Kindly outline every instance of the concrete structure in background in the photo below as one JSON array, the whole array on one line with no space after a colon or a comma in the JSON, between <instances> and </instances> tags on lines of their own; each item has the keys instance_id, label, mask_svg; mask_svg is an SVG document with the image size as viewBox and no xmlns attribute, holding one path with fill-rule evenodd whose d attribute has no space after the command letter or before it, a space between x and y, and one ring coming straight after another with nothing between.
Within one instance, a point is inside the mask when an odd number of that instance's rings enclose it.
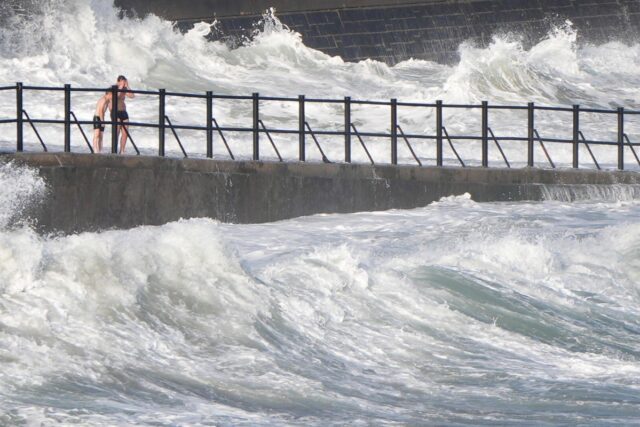
<instances>
[{"instance_id":1,"label":"concrete structure in background","mask_svg":"<svg viewBox=\"0 0 640 427\"><path fill-rule=\"evenodd\" d=\"M44 200L35 201L17 220L29 217L36 221L36 228L42 232L56 231L66 233L162 224L182 218L207 217L234 223L261 223L320 213L344 213L420 207L446 196L468 193L477 201L541 200L548 186L568 188L609 188L613 184L630 184L636 190L640 189L640 173L629 172L580 170L509 169L487 168L449 168L398 166L379 166L348 164L239 162L202 159L173 159L156 157L44 153L40 154L0 154L0 162L14 161L37 169L48 185L48 194Z\"/></svg>"},{"instance_id":2,"label":"concrete structure in background","mask_svg":"<svg viewBox=\"0 0 640 427\"><path fill-rule=\"evenodd\" d=\"M143 14L151 12L177 22L180 27L186 29L195 22L219 20L211 38L226 40L235 46L252 33L254 26L266 9L273 5L281 22L302 35L307 46L350 61L356 61L371 58L392 64L411 58L432 60L450 64L458 59L457 49L461 42L468 41L483 46L490 42L493 34L514 32L522 36L525 45L534 44L547 34L552 25L562 25L567 18L573 23L581 39L598 43L611 40L636 41L640 30L640 0L403 0L270 0L239 0L232 2L216 0L116 0L116 5Z\"/></svg>"}]
</instances>

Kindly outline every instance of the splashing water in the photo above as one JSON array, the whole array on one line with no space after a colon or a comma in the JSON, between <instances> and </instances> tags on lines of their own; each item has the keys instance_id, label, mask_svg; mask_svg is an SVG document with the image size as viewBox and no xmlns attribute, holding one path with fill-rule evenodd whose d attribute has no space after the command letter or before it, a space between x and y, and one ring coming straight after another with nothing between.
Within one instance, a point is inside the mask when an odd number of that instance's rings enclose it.
<instances>
[{"instance_id":1,"label":"splashing water","mask_svg":"<svg viewBox=\"0 0 640 427\"><path fill-rule=\"evenodd\" d=\"M526 50L517 34L495 36L489 46L480 48L464 42L459 48L460 62L452 67L422 60L409 60L392 67L370 60L352 64L304 46L304 38L286 28L273 16L266 15L263 27L250 42L234 50L220 42L207 42L204 36L211 32L211 23L200 23L183 35L170 23L152 15L142 19L118 19L118 13L109 2L93 0L43 0L31 6L38 12L11 15L0 30L0 82L24 81L35 84L109 87L118 74L126 74L133 88L205 93L248 95L256 91L264 95L296 97L299 93L318 98L389 99L430 102L440 99L450 103L524 104L530 100L542 105L580 104L586 107L611 108L618 106L637 108L640 83L640 46L613 42L597 46L576 44L576 33L569 23L552 30L543 41ZM175 124L203 126L206 115L205 101L169 97L167 113ZM220 125L251 127L251 106L249 101L215 100L214 114ZM263 101L260 114L268 128L295 128L297 124L297 104ZM526 136L526 112L491 110L490 126L498 136ZM617 140L615 115L581 114L581 127L588 140ZM399 121L406 133L435 134L435 115L432 109L400 108ZM307 105L307 119L313 129L343 130L342 105ZM536 126L543 137L571 138L571 113L536 112ZM376 132L389 132L388 107L353 107L352 118L358 128ZM62 95L27 93L24 107L35 117L62 118ZM451 134L479 134L480 116L479 110L446 110L445 123ZM157 97L139 96L127 106L134 121L157 123ZM82 120L91 120L97 95L74 93L72 108ZM202 131L184 131L180 133L190 155L198 157L206 152ZM241 158L251 157L251 135L228 132L232 150ZM524 142L504 142L504 149L511 163L520 167L527 161ZM156 130L135 128L136 141L149 155L157 150ZM478 141L456 142L462 157L471 165L479 164L481 149ZM294 135L277 135L276 141L286 159L297 159L297 141ZM376 162L389 162L388 140L372 139L367 142ZM561 166L571 165L571 148L563 144L551 144L549 151L554 161ZM414 140L414 148L427 165L434 162L435 153L434 141ZM595 155L605 167L616 167L616 147L594 146ZM321 141L330 159L343 159L341 138L322 137ZM41 126L46 142L54 146L63 143L61 126ZM15 107L12 97L0 97L0 115L13 118ZM634 142L640 133L635 115L626 117L625 131ZM9 148L16 135L11 127L0 138ZM226 150L216 139L214 157L227 158ZM490 164L503 164L498 150L490 149ZM409 151L401 146L399 156L403 163L413 163ZM366 155L357 145L353 151L355 161L366 162ZM311 161L321 161L320 153L310 145L308 151ZM446 164L455 164L454 154L445 146ZM584 146L582 167L593 167ZM39 149L32 134L26 133L30 149ZM73 150L87 151L76 134ZM543 151L536 145L535 155L542 166ZM263 159L275 158L275 153L264 148ZM180 152L171 143L168 149L173 156Z\"/></svg>"}]
</instances>

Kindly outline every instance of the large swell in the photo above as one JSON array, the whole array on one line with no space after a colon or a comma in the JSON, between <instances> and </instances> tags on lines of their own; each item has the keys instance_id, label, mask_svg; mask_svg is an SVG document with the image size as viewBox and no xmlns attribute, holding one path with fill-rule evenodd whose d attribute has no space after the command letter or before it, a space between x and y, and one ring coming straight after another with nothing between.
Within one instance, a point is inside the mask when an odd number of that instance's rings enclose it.
<instances>
[{"instance_id":1,"label":"large swell","mask_svg":"<svg viewBox=\"0 0 640 427\"><path fill-rule=\"evenodd\" d=\"M577 44L577 35L570 23L550 30L546 37L530 48L524 48L518 34L496 34L489 45L481 48L465 42L459 47L460 61L452 66L419 60L409 60L392 67L372 60L350 63L304 46L304 38L282 26L276 17L265 15L265 23L252 42L233 50L221 42L207 42L205 36L212 30L209 23L201 23L183 35L168 22L152 15L142 19L120 18L109 0L35 0L22 2L8 1L0 4L0 84L13 84L17 81L39 85L109 87L119 73L129 76L132 88L203 93L209 89L217 94L291 96L338 99L346 95L356 99L432 102L438 99L457 104L487 102L499 104L569 106L573 103L592 108L637 107L640 83L640 45L614 41L603 45ZM167 114L175 124L203 126L206 112L203 100L168 98ZM527 111L491 110L489 124L496 135L526 137ZM343 130L343 105L307 104L307 120L315 130ZM251 126L251 102L215 100L214 115L222 126ZM297 103L273 102L261 104L261 115L267 127L297 129ZM360 131L389 132L389 107L353 106L352 119ZM405 132L435 135L435 115L433 109L403 107L399 112L399 121ZM25 109L36 118L63 118L62 94L26 93ZM617 141L616 116L583 113L581 117L582 129L587 139ZM536 126L542 137L572 138L571 113L537 112ZM446 110L445 124L452 135L480 135L480 110ZM132 120L157 123L157 97L138 96L128 107ZM97 94L75 93L71 107L82 120L92 119ZM204 132L183 130L179 133L190 156L205 154ZM242 158L251 156L251 134L227 133L233 153ZM150 129L135 129L135 140L147 154L157 152L157 131ZM520 141L502 143L510 162L518 167L526 162L526 145ZM478 164L481 150L478 141L456 141L460 154L468 164ZM376 162L390 161L388 139L366 139ZM297 139L293 134L274 137L284 157L297 159ZM433 164L436 150L432 140L413 140L414 149L426 164ZM331 160L343 159L343 140L326 136L319 139ZM550 156L560 166L571 164L571 146L549 143ZM616 167L616 147L594 146L595 155L604 167ZM39 126L47 144L61 146L63 137L61 126ZM15 116L14 96L0 96L0 116ZM634 143L640 134L636 117L628 115L624 129ZM14 126L3 125L4 146L13 146ZM227 152L216 135L213 155L226 159ZM495 166L504 164L495 146L490 147L490 163ZM87 151L78 132L74 130L74 151ZM581 148L582 167L594 167L585 146ZM27 128L28 149L41 150L34 135ZM353 149L354 161L367 161L364 151L356 144ZM409 150L401 145L399 155L402 162L413 163ZM310 140L307 152L311 161L322 159ZM454 153L445 146L445 163L456 164ZM536 146L535 156L542 167L546 164L541 147ZM170 138L167 147L171 155L179 155L177 144ZM275 153L264 144L261 157L275 159ZM633 158L628 151L628 167L633 167Z\"/></svg>"},{"instance_id":2,"label":"large swell","mask_svg":"<svg viewBox=\"0 0 640 427\"><path fill-rule=\"evenodd\" d=\"M640 263L640 204L633 202L476 203L464 196L449 198L421 209L344 215L322 215L263 225L228 225L205 219L179 221L162 226L68 236L39 236L28 228L1 229L0 239L0 424L176 425L360 425L631 424L640 422Z\"/></svg>"},{"instance_id":3,"label":"large swell","mask_svg":"<svg viewBox=\"0 0 640 427\"><path fill-rule=\"evenodd\" d=\"M0 425L67 425L511 425L640 424L640 226L636 187L579 188L546 186L544 203L475 203L466 196L448 198L420 209L344 215L321 215L262 225L232 225L204 219L185 220L160 226L66 236L41 236L20 219L26 207L46 196L46 185L35 171L13 164L0 164ZM568 104L637 107L639 47L617 43L578 46L571 26L556 29L531 49L524 49L515 35L497 36L488 48L460 45L461 62L453 66L413 60L390 67L372 60L351 64L307 48L299 36L271 21L252 43L235 50L202 39L209 27L203 24L183 36L158 17L120 20L108 1L27 1L29 13L21 14L0 4L0 86L19 80L35 84L109 85L116 74L126 73L134 87L225 93L316 96L461 102ZM33 116L61 117L61 96L28 93L25 107ZM179 123L191 123L204 115L204 105L171 100L168 112ZM261 107L267 122L283 126L295 118L295 106L275 103ZM251 116L248 105L216 103L216 116L226 123L240 123ZM309 106L311 125L341 126L341 108ZM357 125L384 129L388 110L354 110ZM430 112L401 111L404 127L429 132L433 117ZM155 121L156 100L139 97L128 104L132 117ZM524 132L515 116L495 114L494 130ZM446 118L451 127L465 133L478 124L461 112ZM72 106L81 118L90 118L95 98L77 95ZM551 115L539 117L550 133L561 133L567 118ZM152 131L135 130L141 145L151 153L156 139ZM202 153L202 135L184 132L188 150ZM60 144L60 129L44 126L40 129L51 145ZM584 118L594 135L611 136L612 128ZM231 147L248 156L250 141L234 134ZM340 156L340 142L322 138L329 156ZM13 100L0 95L0 114L14 112ZM373 144L373 154L385 159L388 147L384 141ZM276 140L292 158L295 144L281 136ZM464 157L477 160L477 146L461 145ZM568 150L552 145L551 154L569 162ZM13 127L1 126L0 140L14 139ZM432 146L418 144L420 156L432 160ZM506 152L516 159L523 147L513 146Z\"/></svg>"}]
</instances>

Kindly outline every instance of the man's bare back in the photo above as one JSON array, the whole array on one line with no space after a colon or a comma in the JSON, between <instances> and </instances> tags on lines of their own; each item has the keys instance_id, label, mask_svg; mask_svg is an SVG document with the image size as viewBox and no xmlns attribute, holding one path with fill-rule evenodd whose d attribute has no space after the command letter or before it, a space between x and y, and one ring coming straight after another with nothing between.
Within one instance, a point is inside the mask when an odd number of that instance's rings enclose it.
<instances>
[{"instance_id":1,"label":"man's bare back","mask_svg":"<svg viewBox=\"0 0 640 427\"><path fill-rule=\"evenodd\" d=\"M104 115L106 111L110 106L111 99L111 95L110 94L106 94L101 97L97 103L96 108L95 115L99 117L100 117L100 119L104 121Z\"/></svg>"},{"instance_id":2,"label":"man's bare back","mask_svg":"<svg viewBox=\"0 0 640 427\"><path fill-rule=\"evenodd\" d=\"M93 148L95 153L100 153L102 150L102 145L103 133L105 129L105 113L107 109L111 107L112 95L109 89L98 101L96 105L95 113L93 119L94 137L93 144Z\"/></svg>"}]
</instances>

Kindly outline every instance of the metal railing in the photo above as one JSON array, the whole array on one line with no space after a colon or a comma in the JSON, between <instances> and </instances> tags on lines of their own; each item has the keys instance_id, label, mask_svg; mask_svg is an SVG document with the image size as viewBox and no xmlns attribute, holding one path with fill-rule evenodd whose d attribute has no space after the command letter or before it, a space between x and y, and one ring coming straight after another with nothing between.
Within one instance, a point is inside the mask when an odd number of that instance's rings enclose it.
<instances>
[{"instance_id":1,"label":"metal railing","mask_svg":"<svg viewBox=\"0 0 640 427\"><path fill-rule=\"evenodd\" d=\"M206 157L213 158L213 141L215 132L219 135L231 159L236 160L224 132L250 133L252 137L252 160L260 160L261 154L260 135L266 135L279 161L284 161L271 135L278 134L294 134L298 136L298 160L303 162L307 160L306 150L307 136L311 137L324 162L339 161L327 157L317 136L331 136L344 138L344 163L352 162L352 136L356 137L371 164L376 164L363 138L388 138L390 145L390 164L398 165L398 139L402 138L418 166L424 165L411 144L411 140L435 140L435 166L442 166L445 141L461 166L467 166L455 147L454 141L476 140L481 142L481 165L489 168L489 142L493 140L507 168L511 165L500 143L508 141L527 142L527 167L535 167L534 146L536 142L540 145L550 166L556 168L544 143L570 144L572 148L572 168L578 168L580 164L580 146L585 147L597 169L601 168L591 148L592 145L611 146L617 150L617 168L622 171L625 167L625 148L629 148L639 166L640 158L635 149L640 143L632 143L624 129L626 115L640 115L640 111L625 110L622 106L613 110L586 108L575 105L571 107L556 107L538 106L530 102L527 106L505 105L490 105L485 101L478 105L445 104L439 100L433 103L398 102L395 98L388 101L353 100L349 96L342 99L324 99L306 98L303 94L296 98L260 96L257 92L249 96L227 95L217 95L210 91L202 94L167 92L164 88L156 91L140 90L123 90L113 86L111 90L112 99L125 92L144 95L156 96L158 100L158 119L157 123L127 122L127 128L154 128L158 130L158 156L166 156L166 129L170 129L180 148L184 157L188 157L187 151L179 137L178 130L202 131L206 133ZM0 91L16 91L16 114L14 118L0 118L0 124L16 124L16 152L24 151L24 130L25 118L45 151L49 150L37 129L37 124L58 124L64 126L64 152L71 152L73 123L78 127L89 150L93 149L82 127L94 122L79 120L71 109L72 94L76 92L105 93L103 88L73 88L68 84L61 87L28 86L18 82L17 85L0 87ZM24 110L24 91L60 91L64 93L64 120L33 118ZM206 116L202 118L205 126L173 124L166 113L167 97L175 97L201 99L206 102ZM221 126L213 115L213 100L246 100L252 103L252 127ZM260 117L260 103L267 101L298 103L298 129L268 128ZM527 137L497 136L489 126L489 110L518 110L527 112ZM572 113L572 139L542 138L535 126L535 111L567 112ZM389 107L389 133L359 131L351 118L353 105L365 105ZM617 137L615 141L587 140L580 127L580 116L582 112L617 116ZM307 120L305 107L309 104L326 104L343 105L344 125L342 130L312 130ZM405 133L399 122L398 107L429 108L435 110L435 135ZM445 126L444 109L480 109L481 135L450 135ZM111 153L116 154L118 150L118 127L123 124L117 118L118 114L117 103L113 103L110 120L102 123L111 127ZM127 137L139 156L140 152L131 135L131 131L127 131Z\"/></svg>"}]
</instances>

